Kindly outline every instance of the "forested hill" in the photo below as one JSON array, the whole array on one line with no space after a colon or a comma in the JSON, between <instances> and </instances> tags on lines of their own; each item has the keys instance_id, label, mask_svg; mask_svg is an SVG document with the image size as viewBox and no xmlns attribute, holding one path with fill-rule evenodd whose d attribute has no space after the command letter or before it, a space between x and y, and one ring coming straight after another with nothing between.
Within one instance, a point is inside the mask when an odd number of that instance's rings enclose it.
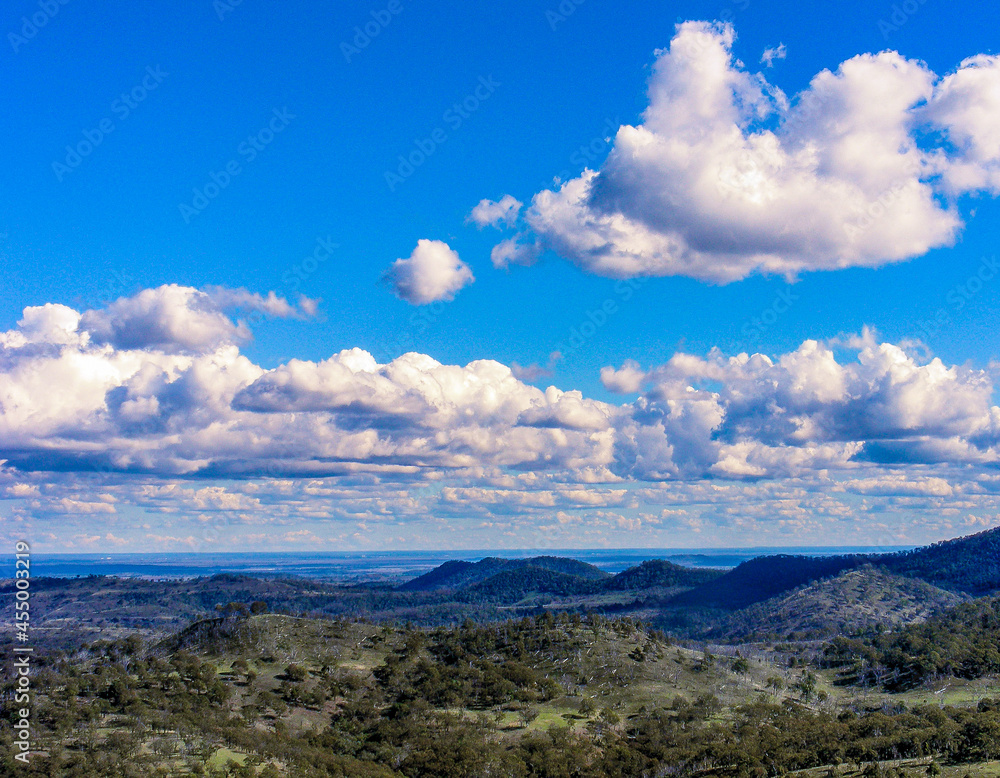
<instances>
[{"instance_id":1,"label":"forested hill","mask_svg":"<svg viewBox=\"0 0 1000 778\"><path fill-rule=\"evenodd\" d=\"M399 591L434 591L446 589L459 588L467 584L478 582L500 570L506 560L488 558L477 563L455 560L446 562L425 574L411 580L398 587Z\"/></svg>"},{"instance_id":2,"label":"forested hill","mask_svg":"<svg viewBox=\"0 0 1000 778\"><path fill-rule=\"evenodd\" d=\"M503 604L513 604L523 599L528 594L535 593L568 596L594 594L601 590L601 582L526 564L509 570L504 570L472 586L464 588L457 595L460 600L472 602L493 602Z\"/></svg>"},{"instance_id":3,"label":"forested hill","mask_svg":"<svg viewBox=\"0 0 1000 778\"><path fill-rule=\"evenodd\" d=\"M457 590L474 586L502 572L509 572L529 567L576 577L585 581L598 581L610 578L609 574L592 565L574 559L549 556L539 556L523 559L505 559L493 557L484 558L478 562L452 561L446 562L433 570L401 585L398 590L418 592L426 591Z\"/></svg>"},{"instance_id":4,"label":"forested hill","mask_svg":"<svg viewBox=\"0 0 1000 778\"><path fill-rule=\"evenodd\" d=\"M604 589L612 591L642 590L657 587L690 587L702 585L723 575L725 571L713 569L697 569L680 566L665 560L650 560L621 572L605 583Z\"/></svg>"},{"instance_id":5,"label":"forested hill","mask_svg":"<svg viewBox=\"0 0 1000 778\"><path fill-rule=\"evenodd\" d=\"M812 640L845 634L852 635L867 634L924 621L934 614L962 603L967 597L940 588L921 580L896 575L881 567L865 565L833 576L814 581L743 609L722 615L704 636L728 642L748 640Z\"/></svg>"},{"instance_id":6,"label":"forested hill","mask_svg":"<svg viewBox=\"0 0 1000 778\"><path fill-rule=\"evenodd\" d=\"M924 623L907 625L897 631L876 636L869 641L851 639L841 636L834 638L824 651L828 665L840 669L842 682L872 684L896 691L915 687L930 677L951 676L962 678L977 678L985 675L1000 673L1000 598L985 597L935 614Z\"/></svg>"},{"instance_id":7,"label":"forested hill","mask_svg":"<svg viewBox=\"0 0 1000 778\"><path fill-rule=\"evenodd\" d=\"M671 605L682 606L715 607L736 610L770 598L814 580L834 576L845 570L864 564L867 560L862 556L810 557L786 555L773 555L753 559L743 563L733 570L690 591L682 593L671 600Z\"/></svg>"},{"instance_id":8,"label":"forested hill","mask_svg":"<svg viewBox=\"0 0 1000 778\"><path fill-rule=\"evenodd\" d=\"M1000 527L973 535L945 541L911 551L878 557L875 561L897 574L926 581L939 587L978 596L1000 591Z\"/></svg>"},{"instance_id":9,"label":"forested hill","mask_svg":"<svg viewBox=\"0 0 1000 778\"><path fill-rule=\"evenodd\" d=\"M975 597L1000 591L1000 528L996 529L902 553L816 557L789 555L771 555L748 560L729 572L688 568L662 560L650 560L612 577L594 566L574 559L546 556L523 559L486 558L478 562L451 561L398 587L403 592L454 592L463 594L459 599L512 603L535 592L563 596L589 595L601 592L639 592L652 589L684 589L668 602L675 608L718 608L735 611L791 591L812 582L835 576L871 564L899 576L922 581L952 592Z\"/></svg>"},{"instance_id":10,"label":"forested hill","mask_svg":"<svg viewBox=\"0 0 1000 778\"><path fill-rule=\"evenodd\" d=\"M896 554L856 555L821 557L778 555L759 557L743 563L725 575L674 597L669 604L684 607L710 607L736 610L766 600L810 582L837 575L844 571L867 565L880 566L897 575L924 581L942 589L974 596L979 596L1000 591L1000 527L988 531Z\"/></svg>"},{"instance_id":11,"label":"forested hill","mask_svg":"<svg viewBox=\"0 0 1000 778\"><path fill-rule=\"evenodd\" d=\"M654 589L687 589L706 583L724 574L721 570L687 568L662 560L650 560L612 576L596 567L570 558L544 556L511 560L487 558L479 562L449 561L429 572L398 587L402 592L453 592L459 601L513 604L527 597L539 594L566 597L597 595L603 593L641 592Z\"/></svg>"}]
</instances>

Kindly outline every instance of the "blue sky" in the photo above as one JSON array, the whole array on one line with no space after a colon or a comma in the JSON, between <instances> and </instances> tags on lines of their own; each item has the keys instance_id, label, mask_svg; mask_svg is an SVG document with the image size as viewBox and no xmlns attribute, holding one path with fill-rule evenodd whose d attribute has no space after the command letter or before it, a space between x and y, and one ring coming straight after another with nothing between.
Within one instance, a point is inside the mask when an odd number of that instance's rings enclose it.
<instances>
[{"instance_id":1,"label":"blue sky","mask_svg":"<svg viewBox=\"0 0 1000 778\"><path fill-rule=\"evenodd\" d=\"M710 235L729 235L724 210L678 210L644 202L660 186L677 200L678 177L621 152L606 163L620 126L639 127L657 63L687 20L728 23L736 38L726 43L720 25L707 41L732 55L731 72L764 75L770 114L746 120L745 134L780 127L785 108L821 72L869 52L898 51L935 89L973 55L996 55L996 10L983 3L516 2L499 9L470 3L13 4L4 11L0 331L23 329L24 309L53 303L84 312L164 286L274 292L292 305L170 297L185 310L211 308L227 321L266 309L251 335L228 333L199 351L237 344L256 369L274 370L294 359L321 362L342 351L360 347L382 365L412 351L454 366L487 359L512 367L520 382L543 389L579 390L586 401L616 407L669 402L663 368L675 354L762 352L777 360L810 340L826 343L842 365L856 364L858 351L893 343L919 367L936 356L983 406L958 430L953 419L904 424L855 441L865 451L776 467L750 456L740 467L720 466L731 454L680 465L683 432L666 432L670 466L637 467L653 458L619 419L612 453L580 466L585 456L465 459L444 463L394 448L391 455L336 455L358 465L431 468L419 487L424 507L396 505L405 489L394 478L303 469L295 439L274 442L284 463L265 471L287 477L297 497L278 509L280 533L305 532L334 547L513 545L566 507L549 495L532 508L458 512L440 535L442 489L497 488L505 477L555 479L545 488L567 493L576 487L606 492L722 485L742 489L802 489L812 499L845 479L925 484L897 493L872 485L847 490L844 506L886 518L835 530L860 541L925 540L998 523L992 492L992 365L996 358L1000 279L993 281L1000 211L995 199L997 161L971 113L953 108L979 104L958 88L948 99L915 101L912 112L925 111L933 127L913 130L914 147L940 150L949 167L914 177L931 194L923 204L940 231L916 237L898 213L841 269L818 269L857 247L836 245L776 253L784 271L741 254L724 274L717 255L697 247ZM213 459L214 444L186 458L213 463L200 468L89 462L85 436L59 425L29 442L22 428L0 434L8 498L0 508L14 536L28 526L54 548L82 548L94 538L113 537L122 549L203 547L206 516L188 504L200 488L235 495L218 548L267 544L268 522L261 515L282 501L272 482L233 477ZM691 495L613 499L596 515L570 499L575 516L540 544L731 545L759 537L761 541L823 542L833 519L785 529L764 517L733 524L725 509L685 508ZM587 166L635 224L672 224L691 254L679 272L673 255L650 258L652 272L631 272L613 246L603 254L563 250L579 231L547 221L554 211L532 210L532 197L582 175ZM386 271L424 241L441 241L428 263L446 262L446 249L474 280L416 305ZM525 205L517 223L502 233L469 221L480 200L510 195ZM308 472L326 488L364 490L357 505L332 497L314 515L302 508ZM721 405L733 409L740 398L721 389L738 380L720 367L684 378L694 390L721 393ZM503 268L490 255L503 238L536 241L538 256ZM770 433L750 437L786 453L851 437L831 430L774 444ZM809 208L827 210L822 200L848 169L819 165ZM661 102L661 139L694 127L675 124L687 104ZM747 443L744 427L708 423L708 438L733 446ZM954 526L941 526L941 503L922 503L914 495L949 497L962 505ZM626 390L600 371L631 361L643 372ZM760 493L761 517L806 499ZM642 523L655 510L690 510L684 525ZM898 188L868 189L872 201L905 211ZM414 150L434 148L410 174L388 181ZM807 116L801 142L823 145L826 130ZM181 499L156 503L134 495L148 489L174 489ZM907 450L860 473L872 451ZM588 219L608 212L596 199L573 218ZM851 108L866 122L872 96L855 92L860 108ZM573 348L574 333L600 320L585 342ZM158 431L125 435L163 446ZM13 420L17 392L7 393L3 411ZM199 200L198 192L226 180L215 197ZM36 454L54 448L66 456L58 464ZM536 430L558 430L562 421L531 422ZM315 542L290 534L284 548ZM763 396L754 418L774 412ZM973 445L977 455L939 452ZM113 435L102 425L88 427L92 436Z\"/></svg>"}]
</instances>

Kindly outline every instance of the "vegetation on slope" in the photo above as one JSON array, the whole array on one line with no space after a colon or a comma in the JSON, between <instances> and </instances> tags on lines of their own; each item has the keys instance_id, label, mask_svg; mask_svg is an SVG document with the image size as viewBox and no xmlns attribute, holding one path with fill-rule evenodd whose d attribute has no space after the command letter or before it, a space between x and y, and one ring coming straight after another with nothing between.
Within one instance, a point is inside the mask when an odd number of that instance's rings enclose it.
<instances>
[{"instance_id":1,"label":"vegetation on slope","mask_svg":"<svg viewBox=\"0 0 1000 778\"><path fill-rule=\"evenodd\" d=\"M592 594L600 590L600 583L595 581L530 565L498 573L483 581L460 591L457 596L460 600L471 602L490 602L506 604L513 604L521 601L529 595L538 593L565 596Z\"/></svg>"},{"instance_id":2,"label":"vegetation on slope","mask_svg":"<svg viewBox=\"0 0 1000 778\"><path fill-rule=\"evenodd\" d=\"M899 575L922 579L940 587L978 596L1000 591L1000 527L976 534L946 541L910 551L878 558L878 562Z\"/></svg>"},{"instance_id":3,"label":"vegetation on slope","mask_svg":"<svg viewBox=\"0 0 1000 778\"><path fill-rule=\"evenodd\" d=\"M859 568L847 570L833 577L811 582L789 592L726 615L711 633L715 638L723 637L728 640L741 639L813 640L838 634L854 635L892 628L925 620L933 614L963 602L962 596L933 586L925 582L894 575L882 569L866 565Z\"/></svg>"},{"instance_id":4,"label":"vegetation on slope","mask_svg":"<svg viewBox=\"0 0 1000 778\"><path fill-rule=\"evenodd\" d=\"M909 625L894 632L876 636L870 640L851 639L841 636L834 638L825 650L826 665L840 668L842 682L875 685L891 690L902 690L914 687L932 678L947 676L971 679L1000 672L1000 598L984 598L963 604L930 617L925 623Z\"/></svg>"},{"instance_id":5,"label":"vegetation on slope","mask_svg":"<svg viewBox=\"0 0 1000 778\"><path fill-rule=\"evenodd\" d=\"M737 610L771 598L813 581L838 575L844 571L868 565L880 566L897 575L925 581L937 587L976 596L1000 591L1000 527L988 531L897 554L817 557L781 555L759 557L743 563L730 572L690 591L679 594L670 603L677 606L720 608Z\"/></svg>"},{"instance_id":6,"label":"vegetation on slope","mask_svg":"<svg viewBox=\"0 0 1000 778\"><path fill-rule=\"evenodd\" d=\"M985 698L974 708L880 706L876 709L836 708L820 700L813 677L806 671L790 697L763 676L781 671L754 659L733 661L678 647L632 621L547 615L496 624L420 630L347 622L248 614L248 608L234 605L207 623L195 624L167 642L151 646L136 638L98 642L68 655L39 655L33 734L43 746L27 767L13 764L9 729L0 734L0 772L28 776L133 777L185 775L333 778L463 778L492 775L546 778L625 776L764 776L850 762L876 774L875 760L923 757L973 763L1000 755L1000 703ZM726 696L680 687L696 680ZM12 678L0 692L10 694Z\"/></svg>"},{"instance_id":7,"label":"vegetation on slope","mask_svg":"<svg viewBox=\"0 0 1000 778\"><path fill-rule=\"evenodd\" d=\"M538 556L524 559L505 559L493 557L485 558L475 563L460 561L448 561L434 569L397 587L401 591L435 591L468 589L498 574L515 572L526 568L541 569L560 574L579 578L586 581L598 581L610 578L609 574L592 565L570 558L547 556Z\"/></svg>"},{"instance_id":8,"label":"vegetation on slope","mask_svg":"<svg viewBox=\"0 0 1000 778\"><path fill-rule=\"evenodd\" d=\"M604 589L611 591L634 591L654 588L693 587L702 585L723 576L724 571L712 569L697 569L680 566L665 560L647 560L618 574L605 583Z\"/></svg>"},{"instance_id":9,"label":"vegetation on slope","mask_svg":"<svg viewBox=\"0 0 1000 778\"><path fill-rule=\"evenodd\" d=\"M704 607L716 607L736 610L770 598L814 580L831 576L863 563L864 557L852 556L810 557L786 555L773 555L753 559L743 563L731 571L688 592L682 593L671 600L671 604Z\"/></svg>"}]
</instances>

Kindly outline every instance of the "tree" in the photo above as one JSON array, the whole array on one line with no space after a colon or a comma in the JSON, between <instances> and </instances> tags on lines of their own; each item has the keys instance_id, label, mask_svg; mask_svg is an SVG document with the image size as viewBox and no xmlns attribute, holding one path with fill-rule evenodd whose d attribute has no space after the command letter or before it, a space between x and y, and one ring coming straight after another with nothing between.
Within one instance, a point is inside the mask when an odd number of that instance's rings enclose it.
<instances>
[{"instance_id":1,"label":"tree","mask_svg":"<svg viewBox=\"0 0 1000 778\"><path fill-rule=\"evenodd\" d=\"M538 718L539 712L536 708L529 706L524 706L519 711L519 716L523 727L527 727Z\"/></svg>"}]
</instances>

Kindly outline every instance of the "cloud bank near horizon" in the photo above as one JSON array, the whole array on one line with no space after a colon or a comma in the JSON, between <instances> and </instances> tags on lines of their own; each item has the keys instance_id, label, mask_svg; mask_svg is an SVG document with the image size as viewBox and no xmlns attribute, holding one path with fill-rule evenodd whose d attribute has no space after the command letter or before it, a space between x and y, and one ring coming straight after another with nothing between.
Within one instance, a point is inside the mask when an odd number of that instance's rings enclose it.
<instances>
[{"instance_id":1,"label":"cloud bank near horizon","mask_svg":"<svg viewBox=\"0 0 1000 778\"><path fill-rule=\"evenodd\" d=\"M173 285L144 290L98 310L79 312L58 303L26 308L17 328L0 334L0 491L21 517L115 517L128 510L200 517L223 511L249 524L295 526L319 520L413 522L427 528L449 517L479 520L483 534L523 521L535 531L550 524L554 533L653 531L702 532L752 510L763 525L823 527L854 514L859 503L920 513L920 504L969 521L997 523L1000 409L992 403L993 372L920 359L901 345L882 342L871 331L832 341L808 340L787 354L675 354L666 364L607 366L600 372L607 389L638 396L617 405L551 386L543 390L519 380L510 367L489 359L446 366L423 354L406 353L383 365L358 348L346 348L321 361L293 360L266 370L239 352L250 328L230 313L236 308L285 317L308 315L316 305L218 288L205 291ZM106 488L83 488L95 476Z\"/></svg>"}]
</instances>

